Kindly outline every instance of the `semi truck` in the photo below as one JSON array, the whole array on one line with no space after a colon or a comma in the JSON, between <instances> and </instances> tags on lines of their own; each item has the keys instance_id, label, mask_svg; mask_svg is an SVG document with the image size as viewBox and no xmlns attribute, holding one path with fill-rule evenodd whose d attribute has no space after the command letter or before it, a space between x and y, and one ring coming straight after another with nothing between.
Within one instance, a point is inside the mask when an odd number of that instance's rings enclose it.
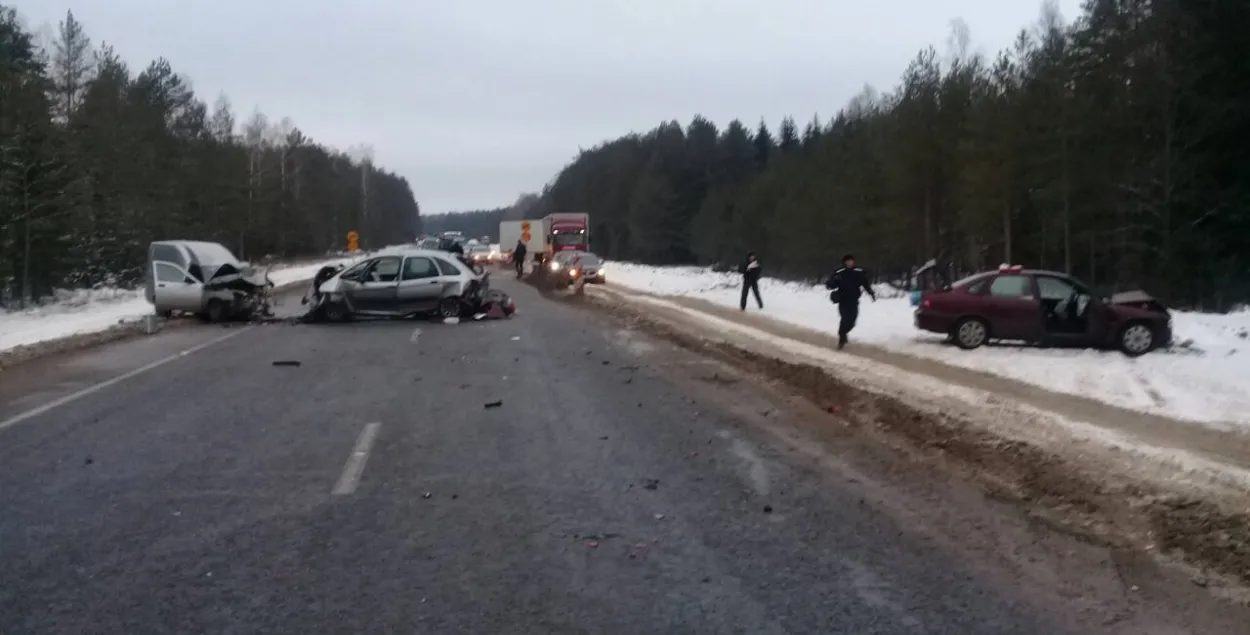
<instances>
[{"instance_id":1,"label":"semi truck","mask_svg":"<svg viewBox=\"0 0 1250 635\"><path fill-rule=\"evenodd\" d=\"M589 215L584 213L558 213L548 215L542 219L542 223L544 238L544 245L542 261L546 262L556 253L564 251L589 251Z\"/></svg>"},{"instance_id":2,"label":"semi truck","mask_svg":"<svg viewBox=\"0 0 1250 635\"><path fill-rule=\"evenodd\" d=\"M500 225L500 247L504 254L510 255L519 240L525 244L530 257L534 262L543 263L547 261L556 253L562 251L589 251L589 215L582 213L558 213L549 215L541 219L527 220L502 221Z\"/></svg>"}]
</instances>

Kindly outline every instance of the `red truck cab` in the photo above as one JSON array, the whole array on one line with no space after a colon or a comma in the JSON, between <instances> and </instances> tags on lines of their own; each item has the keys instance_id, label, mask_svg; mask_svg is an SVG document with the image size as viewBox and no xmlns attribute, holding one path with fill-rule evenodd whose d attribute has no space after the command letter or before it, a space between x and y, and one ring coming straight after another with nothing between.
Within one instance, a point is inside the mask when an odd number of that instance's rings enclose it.
<instances>
[{"instance_id":1,"label":"red truck cab","mask_svg":"<svg viewBox=\"0 0 1250 635\"><path fill-rule=\"evenodd\" d=\"M550 259L555 253L566 251L589 251L589 219L587 214L569 213L550 214L542 220L545 237L544 260Z\"/></svg>"}]
</instances>

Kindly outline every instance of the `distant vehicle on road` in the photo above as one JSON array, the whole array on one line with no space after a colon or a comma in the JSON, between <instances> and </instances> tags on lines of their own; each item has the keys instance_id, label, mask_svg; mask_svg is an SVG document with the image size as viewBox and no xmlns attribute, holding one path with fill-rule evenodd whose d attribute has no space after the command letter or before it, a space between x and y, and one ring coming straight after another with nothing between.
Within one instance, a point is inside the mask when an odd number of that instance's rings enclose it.
<instances>
[{"instance_id":1,"label":"distant vehicle on road","mask_svg":"<svg viewBox=\"0 0 1250 635\"><path fill-rule=\"evenodd\" d=\"M476 265L482 266L487 264L491 264L495 262L492 256L492 250L490 246L485 244L477 244L469 247L466 251L466 258Z\"/></svg>"},{"instance_id":2,"label":"distant vehicle on road","mask_svg":"<svg viewBox=\"0 0 1250 635\"><path fill-rule=\"evenodd\" d=\"M555 254L548 266L549 271L553 275L558 286L566 287L572 285L581 277L585 283L596 284L602 284L606 281L603 261L595 254L587 252L564 251Z\"/></svg>"},{"instance_id":3,"label":"distant vehicle on road","mask_svg":"<svg viewBox=\"0 0 1250 635\"><path fill-rule=\"evenodd\" d=\"M1171 317L1166 307L1143 292L1121 293L1108 298L1096 298L1081 281L1058 272L1024 269L1020 266L1004 266L995 271L976 274L935 291L924 291L914 314L914 323L918 329L947 335L960 348L975 349L993 340L1018 341L1049 346L1071 346L1118 349L1129 356L1136 357L1170 344L1172 338Z\"/></svg>"},{"instance_id":4,"label":"distant vehicle on road","mask_svg":"<svg viewBox=\"0 0 1250 635\"><path fill-rule=\"evenodd\" d=\"M213 242L179 240L153 241L149 246L145 275L145 295L159 316L168 317L175 311L194 314L213 323L244 318L268 311L268 291L274 286L265 272L239 260L223 245Z\"/></svg>"},{"instance_id":5,"label":"distant vehicle on road","mask_svg":"<svg viewBox=\"0 0 1250 635\"><path fill-rule=\"evenodd\" d=\"M487 275L479 275L458 259L445 252L420 249L407 249L366 259L344 270L320 285L316 292L318 305L312 310L317 316L333 322L345 321L354 317L405 317L434 314L444 318L458 317L479 307L487 298L489 284Z\"/></svg>"},{"instance_id":6,"label":"distant vehicle on road","mask_svg":"<svg viewBox=\"0 0 1250 635\"><path fill-rule=\"evenodd\" d=\"M556 253L568 251L589 252L589 215L584 213L557 213L548 215L541 220L544 247L542 251L535 253L535 259L545 262L551 259Z\"/></svg>"}]
</instances>

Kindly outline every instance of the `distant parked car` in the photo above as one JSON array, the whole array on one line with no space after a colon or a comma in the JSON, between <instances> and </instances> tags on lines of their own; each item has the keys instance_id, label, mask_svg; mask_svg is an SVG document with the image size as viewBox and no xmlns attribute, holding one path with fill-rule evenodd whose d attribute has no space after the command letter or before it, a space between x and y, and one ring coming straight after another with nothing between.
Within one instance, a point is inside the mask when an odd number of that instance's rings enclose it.
<instances>
[{"instance_id":1,"label":"distant parked car","mask_svg":"<svg viewBox=\"0 0 1250 635\"><path fill-rule=\"evenodd\" d=\"M1083 283L1062 273L1004 266L995 271L976 274L938 290L924 292L915 311L914 322L918 329L947 335L961 349L975 349L992 340L1020 341L1033 344L1101 348L1117 348L1127 355L1135 357L1170 344L1172 337L1171 313L1161 303L1140 291L1118 294L1109 298L1096 298Z\"/></svg>"}]
</instances>

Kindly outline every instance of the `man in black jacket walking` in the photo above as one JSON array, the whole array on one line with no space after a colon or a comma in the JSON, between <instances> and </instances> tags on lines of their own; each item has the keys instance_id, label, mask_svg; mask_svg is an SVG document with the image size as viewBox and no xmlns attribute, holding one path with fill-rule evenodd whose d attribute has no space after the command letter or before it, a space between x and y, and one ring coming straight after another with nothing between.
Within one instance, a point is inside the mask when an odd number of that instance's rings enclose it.
<instances>
[{"instance_id":1,"label":"man in black jacket walking","mask_svg":"<svg viewBox=\"0 0 1250 635\"><path fill-rule=\"evenodd\" d=\"M527 247L519 238L513 251L512 256L513 263L516 270L517 279L521 278L523 274L524 264L527 253Z\"/></svg>"},{"instance_id":2,"label":"man in black jacket walking","mask_svg":"<svg viewBox=\"0 0 1250 635\"><path fill-rule=\"evenodd\" d=\"M854 255L848 254L842 258L843 266L836 270L826 282L826 288L832 291L830 298L838 305L840 317L838 350L844 348L848 340L848 334L855 327L858 315L861 289L876 302L876 296L863 270L856 266Z\"/></svg>"},{"instance_id":3,"label":"man in black jacket walking","mask_svg":"<svg viewBox=\"0 0 1250 635\"><path fill-rule=\"evenodd\" d=\"M742 311L746 310L749 291L753 293L756 301L760 309L763 309L763 304L758 285L759 280L762 274L762 268L754 252L748 253L744 262L740 265L739 270L743 277L743 283L740 301L740 307Z\"/></svg>"}]
</instances>

